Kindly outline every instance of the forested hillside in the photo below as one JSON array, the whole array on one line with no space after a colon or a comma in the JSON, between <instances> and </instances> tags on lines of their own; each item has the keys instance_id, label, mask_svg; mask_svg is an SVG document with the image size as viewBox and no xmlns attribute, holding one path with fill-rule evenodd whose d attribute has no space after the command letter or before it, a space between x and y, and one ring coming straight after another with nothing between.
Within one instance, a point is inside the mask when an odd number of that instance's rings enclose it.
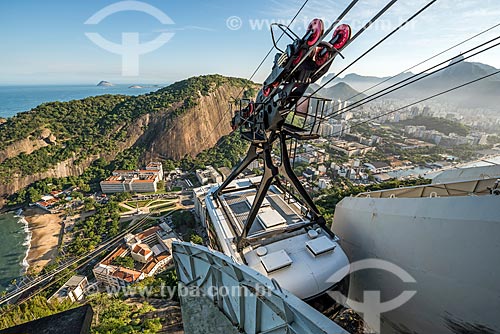
<instances>
[{"instance_id":1,"label":"forested hillside","mask_svg":"<svg viewBox=\"0 0 500 334\"><path fill-rule=\"evenodd\" d=\"M194 156L207 149L213 147L222 136L230 132L228 109L229 102L243 90L252 96L255 92L256 85L243 79L225 77L218 75L208 75L184 80L152 93L136 97L108 95L67 102L46 103L30 111L19 114L0 124L0 195L5 196L13 193L36 181L50 177L58 178L79 175L97 159L103 159L108 163L114 160L119 153L132 148L137 148L146 153L148 159L158 158L179 160L186 156Z\"/></svg>"}]
</instances>

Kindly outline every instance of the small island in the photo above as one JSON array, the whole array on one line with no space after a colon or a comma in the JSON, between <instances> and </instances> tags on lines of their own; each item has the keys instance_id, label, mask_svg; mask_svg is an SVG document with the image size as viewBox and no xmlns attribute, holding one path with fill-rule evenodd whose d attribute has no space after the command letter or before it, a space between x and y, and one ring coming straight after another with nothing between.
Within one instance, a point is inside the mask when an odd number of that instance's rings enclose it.
<instances>
[{"instance_id":1,"label":"small island","mask_svg":"<svg viewBox=\"0 0 500 334\"><path fill-rule=\"evenodd\" d=\"M145 88L145 87L138 85L133 85L128 88L133 89L141 89Z\"/></svg>"},{"instance_id":2,"label":"small island","mask_svg":"<svg viewBox=\"0 0 500 334\"><path fill-rule=\"evenodd\" d=\"M112 83L107 81L102 81L98 83L97 86L100 87L111 87L116 86Z\"/></svg>"}]
</instances>

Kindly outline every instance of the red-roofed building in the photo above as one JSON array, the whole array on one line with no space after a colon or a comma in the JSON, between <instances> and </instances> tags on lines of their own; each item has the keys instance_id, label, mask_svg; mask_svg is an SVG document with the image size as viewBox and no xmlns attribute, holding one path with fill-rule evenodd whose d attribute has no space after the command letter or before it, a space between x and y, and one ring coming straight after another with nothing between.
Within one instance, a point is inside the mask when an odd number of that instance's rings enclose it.
<instances>
[{"instance_id":1,"label":"red-roofed building","mask_svg":"<svg viewBox=\"0 0 500 334\"><path fill-rule=\"evenodd\" d=\"M146 167L146 169L138 170L115 170L112 176L100 182L102 193L136 192L157 192L157 185L159 181L163 180L163 170L161 162L150 162Z\"/></svg>"},{"instance_id":2,"label":"red-roofed building","mask_svg":"<svg viewBox=\"0 0 500 334\"><path fill-rule=\"evenodd\" d=\"M172 232L170 228L166 230L159 226L154 226L136 235L128 234L124 239L124 243L112 252L104 259L94 267L93 271L97 281L102 284L118 288L121 288L151 276L158 272L163 270L172 261L172 256L170 251L172 242L176 237ZM115 259L130 256L134 261L134 268L125 268L116 264Z\"/></svg>"}]
</instances>

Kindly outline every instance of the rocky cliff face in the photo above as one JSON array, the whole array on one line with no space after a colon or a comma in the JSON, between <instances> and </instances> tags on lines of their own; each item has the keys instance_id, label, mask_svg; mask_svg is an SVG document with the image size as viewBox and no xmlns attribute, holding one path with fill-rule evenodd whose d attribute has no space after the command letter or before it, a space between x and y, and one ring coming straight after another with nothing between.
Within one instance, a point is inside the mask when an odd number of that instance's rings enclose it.
<instances>
[{"instance_id":1,"label":"rocky cliff face","mask_svg":"<svg viewBox=\"0 0 500 334\"><path fill-rule=\"evenodd\" d=\"M140 145L146 148L147 159L179 159L187 155L194 156L206 149L213 147L221 137L228 134L231 130L230 123L231 115L228 108L231 100L240 93L242 88L241 81L222 80L217 75L218 85L212 85L209 90L195 92L190 98L193 102L186 108L185 100L169 104L169 108L157 108L144 113L129 123L123 123L116 126L116 133L122 130L126 131L125 139L118 141L113 149L101 151L100 153L80 159L77 152L70 158L53 165L49 169L29 175L14 173L12 177L0 184L0 196L5 197L14 193L34 182L50 177L56 178L81 175L96 159L102 158L109 162L116 158L117 154L136 145ZM22 153L28 155L43 147L53 144L58 140L48 131L41 129L41 136L37 138L27 138L14 142L0 151L0 163Z\"/></svg>"},{"instance_id":2,"label":"rocky cliff face","mask_svg":"<svg viewBox=\"0 0 500 334\"><path fill-rule=\"evenodd\" d=\"M149 115L144 115L128 126L127 131L127 140L126 140L118 145L117 149L112 151L88 157L82 161L76 153L72 158L60 162L46 171L26 176L15 175L7 184L0 184L0 192L1 196L6 196L17 192L34 182L47 178L58 178L81 175L84 171L87 168L97 159L102 158L108 161L112 161L118 153L133 146L141 136L150 119ZM21 152L25 153L28 151L19 151ZM9 152L13 152L12 151L9 147Z\"/></svg>"},{"instance_id":3,"label":"rocky cliff face","mask_svg":"<svg viewBox=\"0 0 500 334\"><path fill-rule=\"evenodd\" d=\"M222 136L229 134L231 130L230 121L232 116L229 111L229 103L232 96L237 96L241 89L241 87L221 86L207 96L200 96L197 105L173 120L168 120L168 114L158 115L154 115L148 129L146 134L149 148L154 156L172 159L180 159L186 155L194 156L206 149L213 147Z\"/></svg>"}]
</instances>

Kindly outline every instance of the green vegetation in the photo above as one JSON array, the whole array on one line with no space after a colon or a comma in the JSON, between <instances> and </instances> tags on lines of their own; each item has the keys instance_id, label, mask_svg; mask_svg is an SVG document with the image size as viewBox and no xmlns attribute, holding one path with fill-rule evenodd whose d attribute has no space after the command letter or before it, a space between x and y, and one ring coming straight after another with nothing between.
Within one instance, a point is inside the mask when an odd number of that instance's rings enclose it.
<instances>
[{"instance_id":1,"label":"green vegetation","mask_svg":"<svg viewBox=\"0 0 500 334\"><path fill-rule=\"evenodd\" d=\"M173 201L171 200L156 199L158 200L154 200L148 204L150 205L148 206L154 206L162 204L173 203Z\"/></svg>"},{"instance_id":2,"label":"green vegetation","mask_svg":"<svg viewBox=\"0 0 500 334\"><path fill-rule=\"evenodd\" d=\"M132 201L126 202L127 205L135 208L137 205L140 208L149 206L150 203L154 201L155 200L139 200L137 201Z\"/></svg>"},{"instance_id":3,"label":"green vegetation","mask_svg":"<svg viewBox=\"0 0 500 334\"><path fill-rule=\"evenodd\" d=\"M132 269L134 269L134 260L132 257L128 256L123 256L125 257L118 257L113 260L113 264L127 268Z\"/></svg>"},{"instance_id":4,"label":"green vegetation","mask_svg":"<svg viewBox=\"0 0 500 334\"><path fill-rule=\"evenodd\" d=\"M67 252L74 255L82 255L94 249L100 243L104 240L112 237L118 234L123 227L124 224L120 224L120 211L118 202L114 196L112 196L107 204L93 204L96 213L82 221L77 222L74 226L74 238L68 246L67 248Z\"/></svg>"},{"instance_id":5,"label":"green vegetation","mask_svg":"<svg viewBox=\"0 0 500 334\"><path fill-rule=\"evenodd\" d=\"M492 145L499 144L500 142L500 136L493 135L489 135L487 140L488 142L488 144Z\"/></svg>"},{"instance_id":6,"label":"green vegetation","mask_svg":"<svg viewBox=\"0 0 500 334\"><path fill-rule=\"evenodd\" d=\"M149 292L148 297L151 297L165 299L170 299L178 301L178 295L177 291L178 283L178 279L175 270L171 269L160 273L152 277L148 277L141 281L134 284L131 288L140 291L145 288ZM166 295L167 292L169 292L167 288L171 288L171 291L175 291L173 295Z\"/></svg>"},{"instance_id":7,"label":"green vegetation","mask_svg":"<svg viewBox=\"0 0 500 334\"><path fill-rule=\"evenodd\" d=\"M151 334L159 332L162 327L160 318L150 318L144 316L156 309L146 302L140 304L136 302L130 303L120 295L112 295L104 293L98 293L88 297L87 301L92 307L94 314L92 325L92 333L97 334L147 333ZM6 305L0 309L0 330L71 309L81 305L67 300L63 302L53 301L49 303L44 296L39 295L19 305ZM173 296L162 294L167 291L166 287L177 287L177 277L175 271L166 271L154 277L147 278L132 287L137 289L146 288L151 292L150 297L178 300L177 290Z\"/></svg>"},{"instance_id":8,"label":"green vegetation","mask_svg":"<svg viewBox=\"0 0 500 334\"><path fill-rule=\"evenodd\" d=\"M394 180L383 183L370 185L366 186L353 184L347 180L343 180L341 184L339 184L335 187L326 190L319 194L316 204L321 213L327 221L331 223L335 210L336 205L345 197L355 196L360 193L368 191L375 191L379 190L420 185L429 184L430 180L422 178L411 180Z\"/></svg>"},{"instance_id":9,"label":"green vegetation","mask_svg":"<svg viewBox=\"0 0 500 334\"><path fill-rule=\"evenodd\" d=\"M153 211L161 211L168 208L168 209L172 208L176 206L175 203L169 202L171 203L167 203L155 205L150 207L150 210Z\"/></svg>"},{"instance_id":10,"label":"green vegetation","mask_svg":"<svg viewBox=\"0 0 500 334\"><path fill-rule=\"evenodd\" d=\"M98 159L91 164L80 177L73 176L64 178L47 178L36 182L21 190L17 193L9 197L8 205L25 204L32 203L40 200L41 196L51 192L49 191L67 189L71 187L76 187L83 192L88 192L100 190L99 182L110 175L113 170L118 169L123 169L130 167L137 168L140 154L142 153L142 148L131 148L120 153L114 161L108 163L103 159ZM119 201L125 200L131 196L129 193L116 194ZM76 198L81 193L77 192Z\"/></svg>"},{"instance_id":11,"label":"green vegetation","mask_svg":"<svg viewBox=\"0 0 500 334\"><path fill-rule=\"evenodd\" d=\"M177 232L183 236L184 241L191 241L191 237L195 234L194 230L196 226L196 219L194 215L191 211L187 210L180 210L172 213L171 218L172 216L172 222Z\"/></svg>"},{"instance_id":12,"label":"green vegetation","mask_svg":"<svg viewBox=\"0 0 500 334\"><path fill-rule=\"evenodd\" d=\"M161 323L159 318L147 319L142 315L155 310L152 306L145 302L140 308L136 305L130 305L117 297L102 293L91 296L89 302L94 310L94 317L92 329L92 333L96 334L141 333L156 333L162 328ZM50 304L43 296L37 296L18 306L7 306L1 309L2 315L0 318L0 329L7 328L33 320L65 311L79 306L81 306L68 300L61 303L53 300Z\"/></svg>"},{"instance_id":13,"label":"green vegetation","mask_svg":"<svg viewBox=\"0 0 500 334\"><path fill-rule=\"evenodd\" d=\"M140 208L148 207L153 210L153 209L156 210L166 208L170 208L174 206L175 206L175 201L169 200L156 200L152 199L154 200L149 200L129 201L124 203L128 206L135 209L137 205Z\"/></svg>"},{"instance_id":14,"label":"green vegetation","mask_svg":"<svg viewBox=\"0 0 500 334\"><path fill-rule=\"evenodd\" d=\"M176 228L180 228L186 226L190 228L193 228L195 224L195 218L192 212L187 210L183 210L185 211L177 211L172 214L172 222Z\"/></svg>"},{"instance_id":15,"label":"green vegetation","mask_svg":"<svg viewBox=\"0 0 500 334\"><path fill-rule=\"evenodd\" d=\"M121 205L120 204L119 209L120 213L125 213L129 212L136 209L131 208L126 208Z\"/></svg>"},{"instance_id":16,"label":"green vegetation","mask_svg":"<svg viewBox=\"0 0 500 334\"><path fill-rule=\"evenodd\" d=\"M419 116L409 120L398 123L402 126L412 125L421 126L425 126L429 130L433 130L438 131L447 135L451 133L455 133L461 136L467 136L471 130L468 126L464 125L459 122L443 118L429 117Z\"/></svg>"},{"instance_id":17,"label":"green vegetation","mask_svg":"<svg viewBox=\"0 0 500 334\"><path fill-rule=\"evenodd\" d=\"M197 169L204 169L207 165L211 165L216 168L223 167L233 168L246 153L248 149L248 142L242 139L237 131L231 134L223 137L219 141L216 146L202 152L195 158L188 155L179 161L167 160L164 162L165 170L172 170L179 167L183 170L189 171L193 171ZM174 187L171 191L180 191L183 189L179 187Z\"/></svg>"},{"instance_id":18,"label":"green vegetation","mask_svg":"<svg viewBox=\"0 0 500 334\"><path fill-rule=\"evenodd\" d=\"M128 137L127 132L135 120L144 114L164 112L172 119L196 105L200 94L206 96L223 84L230 84L237 87L252 86L251 82L243 79L229 78L216 75L189 78L152 93L136 97L107 95L66 102L56 102L43 104L28 112L20 113L4 122L0 135L0 150L23 139L44 141L46 146L27 154L22 153L0 163L0 182L7 183L14 175L25 176L45 171L63 161L73 158L75 166L88 159L94 159L97 154L103 153L107 154L118 149L120 142L123 147ZM117 160L124 168L131 168L135 166L124 164Z\"/></svg>"},{"instance_id":19,"label":"green vegetation","mask_svg":"<svg viewBox=\"0 0 500 334\"><path fill-rule=\"evenodd\" d=\"M194 233L192 235L191 233L190 240L191 242L199 245L203 245L204 243L203 238L200 236Z\"/></svg>"},{"instance_id":20,"label":"green vegetation","mask_svg":"<svg viewBox=\"0 0 500 334\"><path fill-rule=\"evenodd\" d=\"M61 303L54 301L49 303L44 296L39 295L20 305L7 305L0 308L0 329L4 329L50 315L68 310L76 306L68 300Z\"/></svg>"},{"instance_id":21,"label":"green vegetation","mask_svg":"<svg viewBox=\"0 0 500 334\"><path fill-rule=\"evenodd\" d=\"M147 319L143 315L156 309L145 301L140 307L137 305L131 305L125 302L118 297L102 293L93 295L89 298L94 312L94 317L92 333L97 334L146 333L151 334L156 333L161 330L162 326L159 318Z\"/></svg>"}]
</instances>

